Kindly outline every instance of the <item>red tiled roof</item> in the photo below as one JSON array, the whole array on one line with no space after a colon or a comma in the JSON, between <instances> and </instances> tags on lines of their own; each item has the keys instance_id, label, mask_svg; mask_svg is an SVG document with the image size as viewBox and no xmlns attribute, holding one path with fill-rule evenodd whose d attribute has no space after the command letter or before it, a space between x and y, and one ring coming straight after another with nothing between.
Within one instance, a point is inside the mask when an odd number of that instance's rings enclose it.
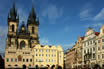
<instances>
[{"instance_id":1,"label":"red tiled roof","mask_svg":"<svg viewBox=\"0 0 104 69\"><path fill-rule=\"evenodd\" d=\"M80 38L82 39L83 40L84 40L84 36Z\"/></svg>"},{"instance_id":2,"label":"red tiled roof","mask_svg":"<svg viewBox=\"0 0 104 69\"><path fill-rule=\"evenodd\" d=\"M99 34L99 32L95 32L95 35L98 36Z\"/></svg>"}]
</instances>

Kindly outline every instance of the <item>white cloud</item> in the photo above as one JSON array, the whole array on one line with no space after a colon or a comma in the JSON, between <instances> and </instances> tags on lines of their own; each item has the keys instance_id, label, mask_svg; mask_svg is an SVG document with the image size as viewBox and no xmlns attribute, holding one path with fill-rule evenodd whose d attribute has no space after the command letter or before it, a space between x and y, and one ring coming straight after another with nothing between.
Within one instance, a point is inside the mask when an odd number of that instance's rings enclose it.
<instances>
[{"instance_id":1,"label":"white cloud","mask_svg":"<svg viewBox=\"0 0 104 69\"><path fill-rule=\"evenodd\" d=\"M63 15L63 8L59 8L55 5L51 5L47 6L47 8L43 10L42 15L44 18L48 17L49 22L52 24L54 24L57 20L58 19Z\"/></svg>"},{"instance_id":2,"label":"white cloud","mask_svg":"<svg viewBox=\"0 0 104 69\"><path fill-rule=\"evenodd\" d=\"M80 19L83 20L91 20L92 18L92 14L91 13L93 9L92 8L92 4L90 3L88 3L84 5L80 12Z\"/></svg>"},{"instance_id":3,"label":"white cloud","mask_svg":"<svg viewBox=\"0 0 104 69\"><path fill-rule=\"evenodd\" d=\"M86 28L90 27L100 27L104 24L102 23L95 23L93 24L89 24L84 27L88 27Z\"/></svg>"},{"instance_id":4,"label":"white cloud","mask_svg":"<svg viewBox=\"0 0 104 69\"><path fill-rule=\"evenodd\" d=\"M91 19L91 16L90 11L91 10L87 9L80 12L80 19L83 20L87 20Z\"/></svg>"},{"instance_id":5,"label":"white cloud","mask_svg":"<svg viewBox=\"0 0 104 69\"><path fill-rule=\"evenodd\" d=\"M94 18L94 20L99 20L97 21L101 20L104 20L104 8L102 8L102 9Z\"/></svg>"}]
</instances>

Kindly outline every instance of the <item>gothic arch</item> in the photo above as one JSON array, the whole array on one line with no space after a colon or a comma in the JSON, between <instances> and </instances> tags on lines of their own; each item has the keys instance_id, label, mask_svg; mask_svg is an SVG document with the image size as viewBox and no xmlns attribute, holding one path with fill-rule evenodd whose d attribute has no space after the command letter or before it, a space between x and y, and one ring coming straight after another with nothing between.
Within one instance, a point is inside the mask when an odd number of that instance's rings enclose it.
<instances>
[{"instance_id":1,"label":"gothic arch","mask_svg":"<svg viewBox=\"0 0 104 69\"><path fill-rule=\"evenodd\" d=\"M21 41L20 44L20 49L21 49L26 46L26 45L25 41Z\"/></svg>"}]
</instances>

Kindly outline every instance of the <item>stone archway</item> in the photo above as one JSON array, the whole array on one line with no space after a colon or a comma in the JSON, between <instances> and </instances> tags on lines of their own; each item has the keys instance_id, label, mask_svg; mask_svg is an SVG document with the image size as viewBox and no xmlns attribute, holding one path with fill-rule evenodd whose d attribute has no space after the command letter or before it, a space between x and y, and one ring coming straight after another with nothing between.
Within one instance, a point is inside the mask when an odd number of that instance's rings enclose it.
<instances>
[{"instance_id":1,"label":"stone archway","mask_svg":"<svg viewBox=\"0 0 104 69\"><path fill-rule=\"evenodd\" d=\"M57 69L62 69L62 67L60 66L58 66Z\"/></svg>"},{"instance_id":2,"label":"stone archway","mask_svg":"<svg viewBox=\"0 0 104 69\"><path fill-rule=\"evenodd\" d=\"M26 69L26 65L23 65L23 69Z\"/></svg>"},{"instance_id":3,"label":"stone archway","mask_svg":"<svg viewBox=\"0 0 104 69\"><path fill-rule=\"evenodd\" d=\"M37 69L40 67L38 65L35 66L36 68Z\"/></svg>"},{"instance_id":4,"label":"stone archway","mask_svg":"<svg viewBox=\"0 0 104 69\"><path fill-rule=\"evenodd\" d=\"M51 69L55 69L55 65L53 65L52 64Z\"/></svg>"}]
</instances>

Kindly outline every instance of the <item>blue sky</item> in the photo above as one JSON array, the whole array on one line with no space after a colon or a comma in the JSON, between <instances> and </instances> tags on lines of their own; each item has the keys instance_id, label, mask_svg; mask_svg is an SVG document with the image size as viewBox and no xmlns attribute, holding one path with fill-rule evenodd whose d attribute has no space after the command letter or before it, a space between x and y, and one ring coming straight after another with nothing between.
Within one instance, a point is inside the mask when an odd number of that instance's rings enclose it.
<instances>
[{"instance_id":1,"label":"blue sky","mask_svg":"<svg viewBox=\"0 0 104 69\"><path fill-rule=\"evenodd\" d=\"M52 45L61 45L65 52L65 50L72 47L77 39L78 35L83 36L84 36L85 33L88 27L92 27L94 30L99 32L99 28L100 28L103 23L104 25L104 0L33 0L35 9L37 15L40 19L39 33L40 41L41 45L47 45L45 44ZM1 53L4 52L5 48L5 42L8 29L7 22L7 16L13 3L13 0L0 0L0 51ZM23 21L27 22L27 18L32 7L32 0L15 0L16 7L20 18L20 20L19 25Z\"/></svg>"}]
</instances>

